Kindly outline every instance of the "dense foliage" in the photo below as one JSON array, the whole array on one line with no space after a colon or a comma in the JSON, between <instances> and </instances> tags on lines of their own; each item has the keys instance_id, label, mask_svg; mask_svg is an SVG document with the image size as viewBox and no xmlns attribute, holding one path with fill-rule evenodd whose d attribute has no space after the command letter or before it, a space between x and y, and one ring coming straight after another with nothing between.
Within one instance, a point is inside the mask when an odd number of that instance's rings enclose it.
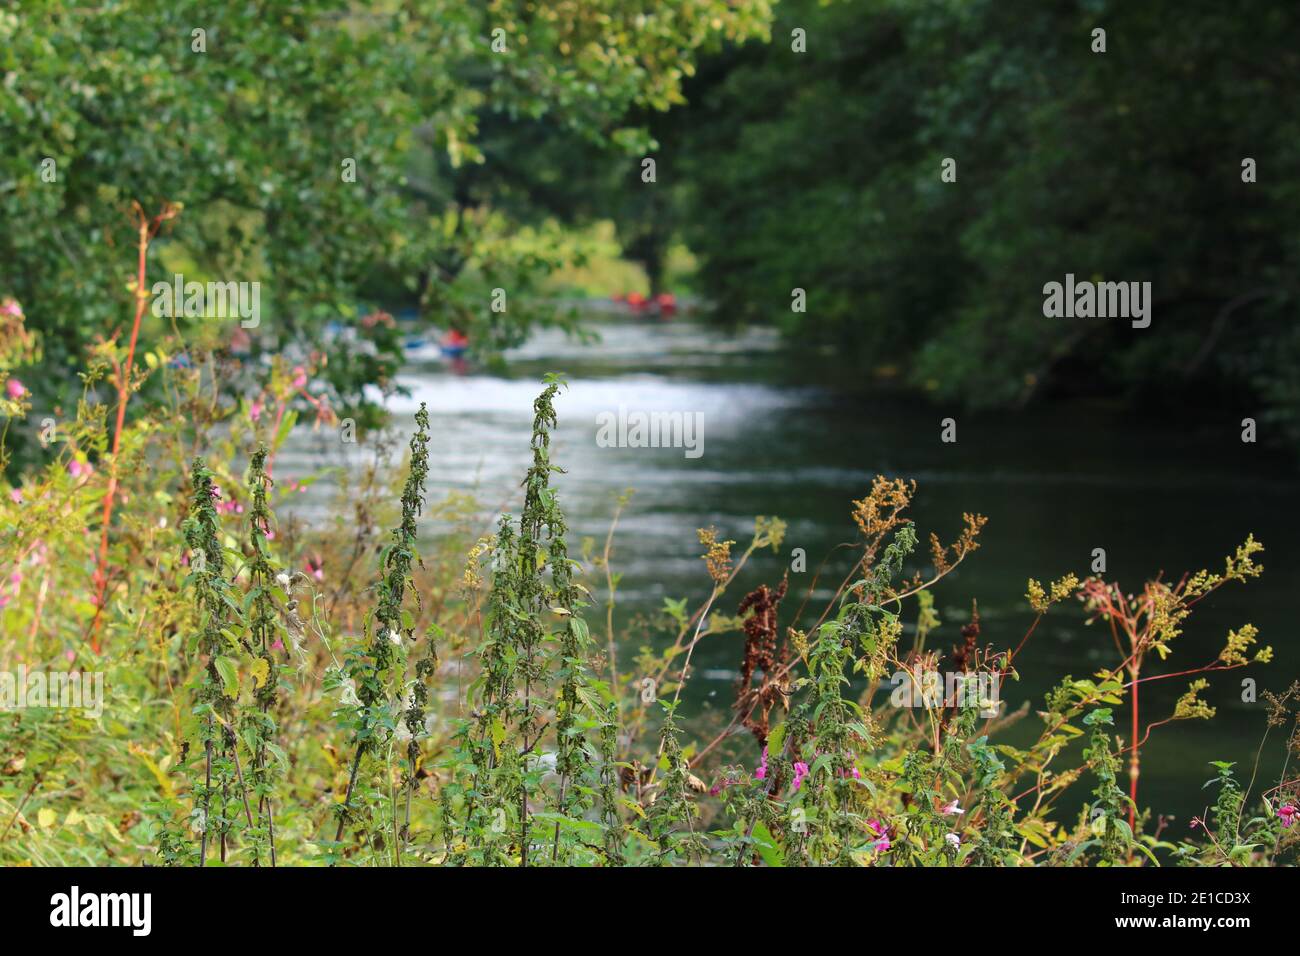
<instances>
[{"instance_id":1,"label":"dense foliage","mask_svg":"<svg viewBox=\"0 0 1300 956\"><path fill-rule=\"evenodd\" d=\"M1132 397L1218 393L1268 423L1272 438L1300 436L1300 337L1294 320L1300 251L1292 224L1300 213L1300 118L1286 109L1300 64L1300 8L1262 0L1224 6L1211 0L1008 2L1001 0L784 1L778 8L770 45L753 44L702 63L676 127L661 134L678 193L673 209L701 266L700 282L724 319L775 322L801 344L828 345L885 375L902 374L939 396L985 406L1016 403L1045 390L1122 393ZM1070 273L1092 280L1151 281L1155 301L1151 328L1134 330L1126 321L1044 318L1043 286ZM791 311L794 288L807 290L807 311ZM795 29L806 31L806 53L793 50ZM1106 52L1093 52L1097 28L1105 29ZM956 161L954 182L941 178L947 157ZM1255 162L1254 181L1244 182L1246 158Z\"/></svg>"},{"instance_id":2,"label":"dense foliage","mask_svg":"<svg viewBox=\"0 0 1300 956\"><path fill-rule=\"evenodd\" d=\"M997 407L1058 391L1227 400L1262 422L1264 441L1300 436L1300 338L1286 317L1295 304L1298 120L1278 110L1297 67L1298 13L1287 5L1254 0L1225 11L1211 0L1018 4L981 0L694 1L658 11L628 0L274 4L253 16L245 5L117 3L96 10L37 0L0 16L0 214L15 226L0 233L5 289L22 301L41 344L38 400L69 399L83 348L119 328L128 295L119 250L133 240L132 200L152 215L170 201L186 208L163 229L147 277L261 281L266 320L247 344L254 356L280 353L288 343L326 358L319 371L340 410L377 424L361 386L391 383L402 339L389 322L358 323L360 302L408 306L439 326L470 330L483 357L518 341L535 322L573 320L537 294L546 275L583 261L589 249L571 226L612 219L625 255L645 266L652 292L664 287L669 244L684 238L700 262L696 284L723 320L776 322L800 345L821 346L944 398ZM1069 273L1083 279L1152 282L1154 325L1044 318L1042 286ZM203 346L228 347L243 337L228 323L180 318L174 324ZM146 314L144 342L158 341L171 323ZM643 180L642 157L657 161L655 180ZM364 347L338 347L341 326ZM792 310L793 289L806 292L806 311ZM942 179L944 160L955 160L955 182Z\"/></svg>"},{"instance_id":3,"label":"dense foliage","mask_svg":"<svg viewBox=\"0 0 1300 956\"><path fill-rule=\"evenodd\" d=\"M95 606L93 516L113 475L88 463L84 450L107 442L105 407L90 402L49 437L52 462L2 491L0 651L24 672L101 674L108 690L96 708L43 697L0 712L0 861L13 864L157 862L173 865L937 865L1265 865L1295 862L1300 685L1270 696L1266 731L1288 735L1288 758L1281 770L1224 762L1213 767L1214 809L1175 837L1140 801L1139 749L1162 724L1214 716L1200 695L1215 675L1269 662L1250 623L1231 630L1213 662L1176 670L1163 664L1201 599L1259 576L1262 546L1250 536L1223 566L1129 592L1100 577L1027 583L1034 622L1018 640L986 635L974 613L946 652L931 589L977 551L984 518L970 514L950 545L931 535L928 560L918 554L918 530L907 515L916 485L879 476L849 513L858 531L851 561L829 600L816 600L817 576L801 597L816 622L784 607L788 580L737 597L732 584L754 554L783 545L785 523L761 516L744 550L702 528L700 591L665 601L662 616L639 625L616 623L619 581L613 525L603 548L571 556L550 441L562 379L552 378L537 400L521 512L483 526L483 508L462 496L428 502L429 418L419 410L405 466L390 476L391 440L380 440L376 464L342 483L333 525L309 530L275 513L307 478L271 477L284 433L246 403L230 402L201 370L153 366L167 401L135 409L126 435L104 603ZM1070 600L1114 632L1116 654L1092 677L1064 676L1036 711L1007 709L996 688L1015 675L1041 617ZM679 713L699 642L733 641L741 674L727 727L691 728ZM1188 683L1172 714L1140 712L1138 686L1170 678ZM1042 727L1027 745L999 740L1007 726L1030 719ZM1090 790L1078 815L1057 811L1065 792ZM900 672L920 691L899 698ZM446 531L431 538L422 519L435 518Z\"/></svg>"},{"instance_id":4,"label":"dense foliage","mask_svg":"<svg viewBox=\"0 0 1300 956\"><path fill-rule=\"evenodd\" d=\"M120 328L131 302L121 249L134 245L133 201L151 215L170 203L185 207L159 236L145 285L183 273L188 280L261 282L263 320L246 334L231 321L146 315L142 340L149 346L177 328L191 343L280 355L289 344L328 353L322 377L345 407L359 403L362 385L388 382L400 357L400 340L387 323L359 324L358 302L410 302L443 326L472 330L481 353L518 340L531 321L551 317L525 295L550 270L575 253L556 238L520 233L506 203L492 204L475 185L480 122L499 123L498 116L529 120L634 157L647 149L646 131L624 121L631 110L659 111L682 101L680 87L699 49L764 33L769 0L690 0L657 12L631 0L536 3L526 0L350 3L345 0L219 4L138 0L82 6L35 0L0 15L0 220L0 289L21 301L42 345L42 374L27 376L40 402L75 397L84 349ZM340 347L329 322L350 328L366 347ZM507 309L489 309L494 288L509 292Z\"/></svg>"}]
</instances>

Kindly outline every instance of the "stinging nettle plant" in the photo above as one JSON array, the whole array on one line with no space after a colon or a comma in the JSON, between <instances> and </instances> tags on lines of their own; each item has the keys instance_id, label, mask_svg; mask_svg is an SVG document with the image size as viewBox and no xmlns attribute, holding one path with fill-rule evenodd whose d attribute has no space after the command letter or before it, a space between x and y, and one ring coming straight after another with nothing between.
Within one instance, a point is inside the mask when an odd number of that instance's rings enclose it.
<instances>
[{"instance_id":1,"label":"stinging nettle plant","mask_svg":"<svg viewBox=\"0 0 1300 956\"><path fill-rule=\"evenodd\" d=\"M277 783L288 758L277 742L276 706L281 667L273 649L286 646L284 619L275 602L289 590L289 577L276 571L267 545L275 523L265 492L272 481L266 473L267 449L261 445L252 456L249 471L248 547L242 568L227 576L227 551L216 505L222 494L203 458L192 463L190 513L182 526L190 570L184 583L194 594L194 634L187 647L203 662L190 682L192 732L183 744L191 781L189 831L199 837L198 851L172 821L163 820L158 848L166 863L208 863L213 842L218 846L220 863L227 863L236 849L245 853L253 865L276 864L274 810ZM190 741L201 745L202 767L197 767L198 751ZM247 590L241 593L237 581L247 579Z\"/></svg>"},{"instance_id":2,"label":"stinging nettle plant","mask_svg":"<svg viewBox=\"0 0 1300 956\"><path fill-rule=\"evenodd\" d=\"M348 650L342 668L335 668L327 678L326 688L341 691L340 716L351 737L352 758L343 800L334 807L338 822L334 842L338 845L350 825L358 828L370 846L382 849L388 830L394 861L399 863L410 825L410 802L420 750L417 742L425 722L424 709L428 700L425 681L436 668L436 653L429 638L424 657L416 664L416 676L408 691L406 672L414 638L414 614L403 606L408 590L413 594L418 611L420 599L412 580L413 567L421 563L416 545L417 522L425 503L425 484L428 474L429 418L424 403L415 414L417 429L411 440L408 472L401 497L401 517L389 543L381 551L376 605L363 624L362 641ZM399 802L391 765L393 749L401 736L407 736L407 775L401 787L405 818L399 825ZM367 757L382 757L380 776L368 782L361 777L362 766ZM337 862L343 847L337 846L329 850L331 862Z\"/></svg>"},{"instance_id":3,"label":"stinging nettle plant","mask_svg":"<svg viewBox=\"0 0 1300 956\"><path fill-rule=\"evenodd\" d=\"M202 772L191 763L191 793L194 804L190 813L190 829L199 836L198 865L205 865L215 835L222 864L227 860L231 830L236 824L231 814L232 790L247 803L241 768L237 771L236 702L238 691L238 672L232 656L239 644L235 631L242 623L231 580L226 577L226 549L221 538L220 519L215 506L221 492L202 457L192 462L190 513L182 528L189 551L190 572L185 583L192 589L195 613L195 629L188 646L204 663L191 682L192 713L202 751ZM174 854L177 841L165 840L165 855Z\"/></svg>"},{"instance_id":4,"label":"stinging nettle plant","mask_svg":"<svg viewBox=\"0 0 1300 956\"><path fill-rule=\"evenodd\" d=\"M533 462L523 481L524 503L518 522L503 514L491 550L491 577L481 639L475 652L480 674L468 690L474 716L462 722L450 768L453 783L443 802L445 854L452 862L503 865L588 863L621 859L621 823L615 805L613 754L617 739L612 695L604 683L593 679L589 661L593 642L582 614L584 588L576 583L565 537L567 529L550 477L562 470L550 460L551 434L557 422L553 401L564 383L558 376L548 376L545 389L535 402L532 435ZM603 805L599 820L589 819L597 797Z\"/></svg>"},{"instance_id":5,"label":"stinging nettle plant","mask_svg":"<svg viewBox=\"0 0 1300 956\"><path fill-rule=\"evenodd\" d=\"M296 638L286 626L286 614L291 620L297 604L288 598L292 578L276 569L269 550L269 541L274 532L274 517L267 500L267 490L273 483L267 471L268 448L262 443L251 457L248 486L251 505L248 515L248 560L249 588L243 603L247 611L249 666L255 707L244 712L239 736L253 756L250 791L256 806L256 823L250 825L249 839L253 847L255 865L261 862L263 847L273 867L276 863L274 808L278 775L288 769L286 752L276 743L277 727L274 711L277 702L280 668L274 652L277 646L286 649L296 644ZM281 614L276 602L277 595L287 601L286 612Z\"/></svg>"}]
</instances>

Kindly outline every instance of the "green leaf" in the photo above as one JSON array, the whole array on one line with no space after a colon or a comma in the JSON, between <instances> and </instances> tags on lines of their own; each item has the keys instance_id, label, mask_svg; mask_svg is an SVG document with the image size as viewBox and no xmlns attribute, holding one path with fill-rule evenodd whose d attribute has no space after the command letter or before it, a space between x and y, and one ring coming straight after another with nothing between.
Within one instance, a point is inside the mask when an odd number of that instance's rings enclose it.
<instances>
[{"instance_id":1,"label":"green leaf","mask_svg":"<svg viewBox=\"0 0 1300 956\"><path fill-rule=\"evenodd\" d=\"M761 859L770 867L784 867L784 855L782 849L764 823L760 821L754 825L752 837Z\"/></svg>"},{"instance_id":2,"label":"green leaf","mask_svg":"<svg viewBox=\"0 0 1300 956\"><path fill-rule=\"evenodd\" d=\"M777 754L781 752L781 748L786 732L786 724L783 722L770 732L768 739L768 752L771 754Z\"/></svg>"},{"instance_id":3,"label":"green leaf","mask_svg":"<svg viewBox=\"0 0 1300 956\"><path fill-rule=\"evenodd\" d=\"M298 416L297 411L291 409L286 412L282 419L273 442L273 447L279 449L287 438L296 423Z\"/></svg>"},{"instance_id":4,"label":"green leaf","mask_svg":"<svg viewBox=\"0 0 1300 956\"><path fill-rule=\"evenodd\" d=\"M506 738L506 729L503 723L499 717L495 717L490 724L490 733L495 755L499 760L501 755L501 746L504 742Z\"/></svg>"},{"instance_id":5,"label":"green leaf","mask_svg":"<svg viewBox=\"0 0 1300 956\"><path fill-rule=\"evenodd\" d=\"M231 659L220 655L214 661L214 665L223 683L223 692L225 696L233 699L238 695L239 687L239 678L236 663Z\"/></svg>"}]
</instances>

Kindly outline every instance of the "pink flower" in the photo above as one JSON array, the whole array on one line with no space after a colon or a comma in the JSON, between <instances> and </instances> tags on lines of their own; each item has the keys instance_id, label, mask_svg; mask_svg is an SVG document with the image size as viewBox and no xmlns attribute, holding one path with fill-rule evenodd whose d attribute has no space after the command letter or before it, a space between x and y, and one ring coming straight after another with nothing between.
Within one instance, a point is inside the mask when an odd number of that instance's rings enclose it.
<instances>
[{"instance_id":1,"label":"pink flower","mask_svg":"<svg viewBox=\"0 0 1300 956\"><path fill-rule=\"evenodd\" d=\"M68 473L75 478L87 476L93 473L93 467L88 463L74 457L69 462L67 467Z\"/></svg>"},{"instance_id":2,"label":"pink flower","mask_svg":"<svg viewBox=\"0 0 1300 956\"><path fill-rule=\"evenodd\" d=\"M307 374L305 370L302 366L296 366L294 370L293 386L300 389L307 384Z\"/></svg>"},{"instance_id":3,"label":"pink flower","mask_svg":"<svg viewBox=\"0 0 1300 956\"><path fill-rule=\"evenodd\" d=\"M800 789L802 783L809 773L809 767L804 761L795 761L794 768L795 775L793 783L793 791L796 792Z\"/></svg>"},{"instance_id":4,"label":"pink flower","mask_svg":"<svg viewBox=\"0 0 1300 956\"><path fill-rule=\"evenodd\" d=\"M0 304L0 314L10 316L19 319L24 319L24 314L20 305L14 298L5 298Z\"/></svg>"},{"instance_id":5,"label":"pink flower","mask_svg":"<svg viewBox=\"0 0 1300 956\"><path fill-rule=\"evenodd\" d=\"M727 775L711 787L709 791L710 796L717 796L725 789L737 785L741 782L730 775Z\"/></svg>"},{"instance_id":6,"label":"pink flower","mask_svg":"<svg viewBox=\"0 0 1300 956\"><path fill-rule=\"evenodd\" d=\"M760 764L754 773L755 779L761 780L765 780L768 772L767 761L767 747L763 748Z\"/></svg>"},{"instance_id":7,"label":"pink flower","mask_svg":"<svg viewBox=\"0 0 1300 956\"><path fill-rule=\"evenodd\" d=\"M839 775L844 778L861 779L861 774L857 766L841 770Z\"/></svg>"},{"instance_id":8,"label":"pink flower","mask_svg":"<svg viewBox=\"0 0 1300 956\"><path fill-rule=\"evenodd\" d=\"M1298 809L1295 805L1289 804L1281 807L1278 811L1278 815L1281 820L1284 828L1290 828L1295 821Z\"/></svg>"},{"instance_id":9,"label":"pink flower","mask_svg":"<svg viewBox=\"0 0 1300 956\"><path fill-rule=\"evenodd\" d=\"M892 844L888 836L888 830L881 821L874 819L868 822L869 829L873 832L876 838L871 847L878 852L886 852L891 849Z\"/></svg>"},{"instance_id":10,"label":"pink flower","mask_svg":"<svg viewBox=\"0 0 1300 956\"><path fill-rule=\"evenodd\" d=\"M939 810L939 812L944 815L959 815L964 813L963 809L959 807L958 802L955 798L949 803L943 806Z\"/></svg>"},{"instance_id":11,"label":"pink flower","mask_svg":"<svg viewBox=\"0 0 1300 956\"><path fill-rule=\"evenodd\" d=\"M17 504L23 503L23 496L21 488L13 488L10 492L11 501Z\"/></svg>"},{"instance_id":12,"label":"pink flower","mask_svg":"<svg viewBox=\"0 0 1300 956\"><path fill-rule=\"evenodd\" d=\"M323 581L324 577L323 570L323 560L318 556L312 556L306 560L305 565L307 572L319 581Z\"/></svg>"},{"instance_id":13,"label":"pink flower","mask_svg":"<svg viewBox=\"0 0 1300 956\"><path fill-rule=\"evenodd\" d=\"M259 420L263 410L263 402L259 397L250 405L249 412L250 419L255 422Z\"/></svg>"},{"instance_id":14,"label":"pink flower","mask_svg":"<svg viewBox=\"0 0 1300 956\"><path fill-rule=\"evenodd\" d=\"M10 575L10 580L12 584L12 594L1 588L0 589L0 610L8 605L13 597L17 595L22 579L21 572L15 571Z\"/></svg>"},{"instance_id":15,"label":"pink flower","mask_svg":"<svg viewBox=\"0 0 1300 956\"><path fill-rule=\"evenodd\" d=\"M7 396L13 400L20 400L27 392L27 390L21 381L16 378L9 378L5 387Z\"/></svg>"}]
</instances>

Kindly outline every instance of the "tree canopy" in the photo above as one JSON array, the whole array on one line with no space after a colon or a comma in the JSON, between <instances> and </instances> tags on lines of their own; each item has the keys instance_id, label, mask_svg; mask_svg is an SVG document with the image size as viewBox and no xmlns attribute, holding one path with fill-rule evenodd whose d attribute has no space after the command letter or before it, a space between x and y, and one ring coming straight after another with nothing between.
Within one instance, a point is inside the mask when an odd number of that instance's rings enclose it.
<instances>
[{"instance_id":1,"label":"tree canopy","mask_svg":"<svg viewBox=\"0 0 1300 956\"><path fill-rule=\"evenodd\" d=\"M352 2L333 0L271 0L265 3L128 0L92 6L35 0L0 16L0 213L8 227L0 232L1 291L17 298L42 342L46 372L33 390L49 399L73 389L86 345L130 320L135 234L131 202L151 214L167 202L183 204L183 213L165 226L149 265L149 283L182 270L188 278L260 282L264 321L254 344L279 351L290 341L319 345L328 322L351 324L359 297L380 287L386 296L409 296L441 324L478 325L485 349L516 339L531 317L524 309L489 312L489 289L524 290L554 263L543 248L516 241L517 220L469 188L466 170L484 162L479 130L503 117L516 124L541 121L582 141L634 153L647 149L647 134L624 117L678 105L695 56L722 43L763 35L770 16L770 0L689 0L662 7L627 0ZM388 368L379 357L337 352L329 373L340 393L353 394ZM142 334L147 341L170 330L151 315ZM205 329L192 322L186 338L202 341ZM231 334L207 325L208 338Z\"/></svg>"},{"instance_id":2,"label":"tree canopy","mask_svg":"<svg viewBox=\"0 0 1300 956\"><path fill-rule=\"evenodd\" d=\"M1225 7L1210 0L1155 0L1148 2L1007 3L1000 0L862 0L850 3L786 0L778 9L770 45L751 44L702 63L680 134L667 144L680 188L676 212L702 268L701 283L723 317L776 322L803 342L828 345L871 367L901 366L913 382L940 396L981 406L1006 405L1052 390L1103 389L1138 395L1180 391L1188 382L1234 398L1295 434L1300 422L1300 330L1288 318L1296 305L1300 242L1292 225L1300 212L1300 114L1286 110L1300 66L1300 9L1257 0ZM1152 282L1154 325L1141 331L1124 322L1054 319L1043 316L1043 286L1068 274L1091 280ZM791 311L793 288L807 290L807 312ZM954 160L955 182L942 179L945 158ZM794 30L806 34L806 52L795 51ZM1094 51L1097 29L1104 30L1105 52Z\"/></svg>"}]
</instances>

